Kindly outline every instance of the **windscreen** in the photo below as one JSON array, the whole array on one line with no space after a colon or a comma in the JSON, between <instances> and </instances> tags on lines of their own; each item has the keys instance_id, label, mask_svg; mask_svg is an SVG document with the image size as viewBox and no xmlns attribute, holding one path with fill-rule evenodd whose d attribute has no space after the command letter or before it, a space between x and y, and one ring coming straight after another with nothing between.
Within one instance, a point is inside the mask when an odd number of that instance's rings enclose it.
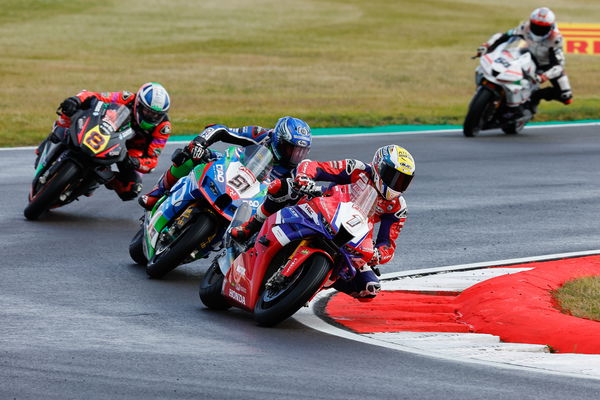
<instances>
[{"instance_id":1,"label":"windscreen","mask_svg":"<svg viewBox=\"0 0 600 400\"><path fill-rule=\"evenodd\" d=\"M528 45L526 41L524 39L519 36L515 36L511 38L510 38L505 47L505 50L518 50L522 53L523 51L528 49Z\"/></svg>"},{"instance_id":2,"label":"windscreen","mask_svg":"<svg viewBox=\"0 0 600 400\"><path fill-rule=\"evenodd\" d=\"M368 218L374 215L377 197L377 192L373 186L369 184L367 179L363 176L364 179L360 179L352 184L350 190L350 198L354 205L362 214Z\"/></svg>"},{"instance_id":3,"label":"windscreen","mask_svg":"<svg viewBox=\"0 0 600 400\"><path fill-rule=\"evenodd\" d=\"M109 125L107 126L103 124L105 128L111 127L113 131L117 131L126 121L130 117L130 112L128 108L123 105L112 104L108 104L103 119L104 124L105 123Z\"/></svg>"},{"instance_id":4,"label":"windscreen","mask_svg":"<svg viewBox=\"0 0 600 400\"><path fill-rule=\"evenodd\" d=\"M260 181L265 180L269 175L271 171L273 163L273 157L271 152L266 147L259 145L252 145L244 148L242 156L240 158L241 163Z\"/></svg>"}]
</instances>

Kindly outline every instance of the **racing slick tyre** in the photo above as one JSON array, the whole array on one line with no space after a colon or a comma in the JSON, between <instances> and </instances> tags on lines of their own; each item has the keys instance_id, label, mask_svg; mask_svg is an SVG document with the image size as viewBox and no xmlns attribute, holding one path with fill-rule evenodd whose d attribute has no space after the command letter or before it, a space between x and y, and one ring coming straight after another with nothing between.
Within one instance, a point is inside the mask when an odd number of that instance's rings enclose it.
<instances>
[{"instance_id":1,"label":"racing slick tyre","mask_svg":"<svg viewBox=\"0 0 600 400\"><path fill-rule=\"evenodd\" d=\"M493 106L494 94L491 90L480 87L470 103L468 112L463 123L463 132L465 137L474 137L481 131L486 121L490 117L490 113L493 112Z\"/></svg>"},{"instance_id":2,"label":"racing slick tyre","mask_svg":"<svg viewBox=\"0 0 600 400\"><path fill-rule=\"evenodd\" d=\"M204 276L199 288L199 296L203 304L209 308L217 310L225 310L231 307L231 306L222 295L221 292L224 280L224 277L217 263L213 263L209 268Z\"/></svg>"},{"instance_id":3,"label":"racing slick tyre","mask_svg":"<svg viewBox=\"0 0 600 400\"><path fill-rule=\"evenodd\" d=\"M289 279L275 290L265 289L261 294L254 308L254 318L257 323L262 326L272 326L284 320L292 315L308 302L321 287L332 267L331 261L321 253L315 253L303 263ZM265 281L271 277L265 277Z\"/></svg>"},{"instance_id":4,"label":"racing slick tyre","mask_svg":"<svg viewBox=\"0 0 600 400\"><path fill-rule=\"evenodd\" d=\"M146 269L147 274L153 278L160 278L175 268L186 260L196 248L207 246L215 233L216 223L211 214L200 214L195 221L193 221L184 226L175 239L161 248L157 245L156 253L152 259L148 262Z\"/></svg>"},{"instance_id":5,"label":"racing slick tyre","mask_svg":"<svg viewBox=\"0 0 600 400\"><path fill-rule=\"evenodd\" d=\"M60 196L79 173L79 166L70 161L65 161L50 179L38 189L36 193L31 196L29 203L24 210L24 216L29 220L36 220L58 202Z\"/></svg>"},{"instance_id":6,"label":"racing slick tyre","mask_svg":"<svg viewBox=\"0 0 600 400\"><path fill-rule=\"evenodd\" d=\"M135 235L132 239L129 245L129 254L133 261L139 265L147 265L147 260L143 250L144 231L144 227L142 226Z\"/></svg>"}]
</instances>

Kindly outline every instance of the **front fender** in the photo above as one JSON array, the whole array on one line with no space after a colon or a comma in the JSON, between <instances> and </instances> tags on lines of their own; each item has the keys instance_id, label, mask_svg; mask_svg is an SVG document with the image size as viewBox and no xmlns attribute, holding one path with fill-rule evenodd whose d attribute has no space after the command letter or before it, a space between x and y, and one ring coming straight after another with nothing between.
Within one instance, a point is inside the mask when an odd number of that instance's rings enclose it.
<instances>
[{"instance_id":1,"label":"front fender","mask_svg":"<svg viewBox=\"0 0 600 400\"><path fill-rule=\"evenodd\" d=\"M300 244L288 259L288 261L285 266L281 273L287 277L291 277L298 268L301 265L311 256L316 253L320 253L327 257L334 265L334 261L330 254L325 251L321 249L311 247L307 245Z\"/></svg>"}]
</instances>

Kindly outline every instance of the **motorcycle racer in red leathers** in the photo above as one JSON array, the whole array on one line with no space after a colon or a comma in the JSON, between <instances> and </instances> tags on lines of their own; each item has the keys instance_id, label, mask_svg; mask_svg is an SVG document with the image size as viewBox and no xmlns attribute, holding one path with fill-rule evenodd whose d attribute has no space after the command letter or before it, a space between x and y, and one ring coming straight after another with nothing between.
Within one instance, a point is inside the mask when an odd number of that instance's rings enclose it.
<instances>
[{"instance_id":1,"label":"motorcycle racer in red leathers","mask_svg":"<svg viewBox=\"0 0 600 400\"><path fill-rule=\"evenodd\" d=\"M117 165L118 171L113 179L105 184L107 188L115 191L120 198L125 201L135 199L142 189L142 183L141 174L146 174L152 171L157 165L159 156L165 146L172 129L167 113L170 107L170 97L162 85L155 83L145 83L135 94L127 91L115 92L92 92L84 90L75 95L64 100L58 108L61 112L48 138L41 143L36 152L39 158L40 150L49 142L56 144L62 141L71 123L70 119L78 110L87 108L91 99L96 98L102 102L119 104L127 106L132 112L131 126L135 133L134 137L127 141L128 157Z\"/></svg>"},{"instance_id":2,"label":"motorcycle racer in red leathers","mask_svg":"<svg viewBox=\"0 0 600 400\"><path fill-rule=\"evenodd\" d=\"M267 198L251 219L232 230L231 235L238 241L243 241L259 230L266 218L286 206L295 202L299 199L290 196L290 184L299 192L309 192L315 185L315 181L328 181L337 184L347 184L355 182L366 176L369 183L377 189L379 195L377 200L376 209L372 219L373 224L380 223L374 246L375 252L368 265L362 268L353 280L348 281L338 280L332 287L361 300L371 300L381 289L376 273L369 267L387 263L392 260L396 247L396 241L405 223L407 212L406 202L402 195L414 177L415 165L414 160L408 151L398 145L388 145L377 150L370 165L357 160L348 159L336 161L321 162L306 160L301 162L296 169L294 180L276 180L270 185Z\"/></svg>"},{"instance_id":3,"label":"motorcycle racer in red leathers","mask_svg":"<svg viewBox=\"0 0 600 400\"><path fill-rule=\"evenodd\" d=\"M547 81L551 82L552 86L540 89L533 93L531 99L531 107L534 112L541 99L548 101L557 100L567 105L572 102L572 90L568 77L565 72L565 58L563 50L563 38L556 24L555 14L549 9L545 7L535 9L531 14L529 20L510 30L505 33L497 33L479 47L477 51L477 57L492 51L499 45L507 41L514 36L520 36L525 40L538 68L537 74L537 80L540 84ZM513 113L517 116L523 113L522 106L514 107Z\"/></svg>"}]
</instances>

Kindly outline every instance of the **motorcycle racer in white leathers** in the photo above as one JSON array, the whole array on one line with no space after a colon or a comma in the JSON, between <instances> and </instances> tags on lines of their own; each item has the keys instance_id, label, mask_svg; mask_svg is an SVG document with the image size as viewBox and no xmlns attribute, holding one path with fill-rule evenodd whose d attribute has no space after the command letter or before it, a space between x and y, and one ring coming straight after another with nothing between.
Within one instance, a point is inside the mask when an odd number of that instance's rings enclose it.
<instances>
[{"instance_id":1,"label":"motorcycle racer in white leathers","mask_svg":"<svg viewBox=\"0 0 600 400\"><path fill-rule=\"evenodd\" d=\"M549 80L553 86L540 89L533 93L531 101L534 110L542 99L547 101L558 100L567 105L572 102L572 92L568 77L565 72L565 58L563 50L563 38L556 24L555 14L548 8L542 7L534 10L531 14L529 20L523 22L515 28L503 33L497 33L479 47L477 51L477 57L494 50L499 45L507 41L514 36L519 36L526 40L529 49L537 65L537 80L540 84ZM513 111L518 114L522 114L522 108L519 106Z\"/></svg>"}]
</instances>

